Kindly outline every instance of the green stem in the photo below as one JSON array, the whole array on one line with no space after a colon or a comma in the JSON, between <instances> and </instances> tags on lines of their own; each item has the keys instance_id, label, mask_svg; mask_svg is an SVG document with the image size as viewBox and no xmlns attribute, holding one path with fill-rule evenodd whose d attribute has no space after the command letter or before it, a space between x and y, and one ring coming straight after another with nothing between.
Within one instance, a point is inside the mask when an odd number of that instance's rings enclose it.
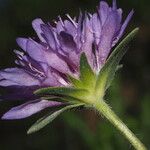
<instances>
[{"instance_id":1,"label":"green stem","mask_svg":"<svg viewBox=\"0 0 150 150\"><path fill-rule=\"evenodd\" d=\"M133 146L136 150L147 150L147 149L141 142L128 128L120 119L111 109L104 101L98 101L100 102L96 102L94 105L94 108L109 120L125 137Z\"/></svg>"}]
</instances>

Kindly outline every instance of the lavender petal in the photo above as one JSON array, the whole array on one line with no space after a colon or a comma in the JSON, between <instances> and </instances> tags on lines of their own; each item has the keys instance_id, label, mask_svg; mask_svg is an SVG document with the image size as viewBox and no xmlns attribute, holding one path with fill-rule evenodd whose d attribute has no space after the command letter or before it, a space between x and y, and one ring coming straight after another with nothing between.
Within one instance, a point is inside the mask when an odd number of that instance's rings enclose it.
<instances>
[{"instance_id":1,"label":"lavender petal","mask_svg":"<svg viewBox=\"0 0 150 150\"><path fill-rule=\"evenodd\" d=\"M101 23L103 26L106 20L109 12L109 8L108 4L104 1L102 1L100 2L99 13L101 21Z\"/></svg>"},{"instance_id":2,"label":"lavender petal","mask_svg":"<svg viewBox=\"0 0 150 150\"><path fill-rule=\"evenodd\" d=\"M31 86L40 85L40 84L39 80L38 80L26 72L25 71L25 70L18 68L8 68L0 71L0 76L4 79L0 80L0 86L14 86L18 85L23 86Z\"/></svg>"},{"instance_id":3,"label":"lavender petal","mask_svg":"<svg viewBox=\"0 0 150 150\"><path fill-rule=\"evenodd\" d=\"M122 36L124 32L124 31L126 28L133 15L134 11L132 10L127 17L122 26L120 32L118 36L118 38L119 40Z\"/></svg>"},{"instance_id":4,"label":"lavender petal","mask_svg":"<svg viewBox=\"0 0 150 150\"><path fill-rule=\"evenodd\" d=\"M103 64L105 61L110 51L113 40L112 40L117 30L118 20L119 22L118 17L118 15L116 11L113 11L108 17L103 27L103 29L101 35L101 40L99 44L99 52L100 64Z\"/></svg>"},{"instance_id":5,"label":"lavender petal","mask_svg":"<svg viewBox=\"0 0 150 150\"><path fill-rule=\"evenodd\" d=\"M54 101L42 100L33 100L35 101L31 101L16 107L11 108L11 109L2 116L2 119L8 120L17 119L22 119L30 116L41 111L42 110L49 107L54 107L62 105L62 104L63 103Z\"/></svg>"},{"instance_id":6,"label":"lavender petal","mask_svg":"<svg viewBox=\"0 0 150 150\"><path fill-rule=\"evenodd\" d=\"M28 40L27 38L17 38L16 41L19 46L20 46L25 52L27 48L26 48Z\"/></svg>"},{"instance_id":7,"label":"lavender petal","mask_svg":"<svg viewBox=\"0 0 150 150\"><path fill-rule=\"evenodd\" d=\"M41 30L41 25L42 25L45 23L39 18L36 19L32 21L32 26L35 31L37 34L39 38L42 42L46 42L42 35L43 33L42 28Z\"/></svg>"}]
</instances>

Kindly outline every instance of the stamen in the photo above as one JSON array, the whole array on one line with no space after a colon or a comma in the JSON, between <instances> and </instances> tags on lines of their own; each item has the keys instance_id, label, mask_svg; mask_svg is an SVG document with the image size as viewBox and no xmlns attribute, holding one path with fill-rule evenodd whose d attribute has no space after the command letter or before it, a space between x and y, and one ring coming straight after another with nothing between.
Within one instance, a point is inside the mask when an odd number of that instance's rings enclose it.
<instances>
[{"instance_id":1,"label":"stamen","mask_svg":"<svg viewBox=\"0 0 150 150\"><path fill-rule=\"evenodd\" d=\"M38 74L35 74L35 76L46 77L45 74L34 67L33 67L31 63L28 64L31 70L36 72Z\"/></svg>"},{"instance_id":2,"label":"stamen","mask_svg":"<svg viewBox=\"0 0 150 150\"><path fill-rule=\"evenodd\" d=\"M70 14L66 14L66 15L68 18L77 29L77 24L75 22L69 15Z\"/></svg>"}]
</instances>

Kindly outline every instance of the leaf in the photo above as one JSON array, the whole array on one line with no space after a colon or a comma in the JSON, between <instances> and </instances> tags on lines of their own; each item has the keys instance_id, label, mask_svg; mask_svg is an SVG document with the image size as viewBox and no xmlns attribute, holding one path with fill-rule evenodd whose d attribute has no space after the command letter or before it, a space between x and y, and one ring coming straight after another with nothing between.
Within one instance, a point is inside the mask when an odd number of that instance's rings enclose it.
<instances>
[{"instance_id":1,"label":"leaf","mask_svg":"<svg viewBox=\"0 0 150 150\"><path fill-rule=\"evenodd\" d=\"M86 57L85 53L82 53L80 59L80 79L82 82L84 86L84 87L89 89L90 88L91 90L92 86L96 85L95 84L96 76L90 66Z\"/></svg>"},{"instance_id":2,"label":"leaf","mask_svg":"<svg viewBox=\"0 0 150 150\"><path fill-rule=\"evenodd\" d=\"M87 89L88 90L95 86L96 76L93 71L90 65L89 64L87 59L85 53L82 53L80 59L80 78L79 80L69 75L68 74L68 78L73 85L75 87L79 89L79 88L83 89Z\"/></svg>"},{"instance_id":3,"label":"leaf","mask_svg":"<svg viewBox=\"0 0 150 150\"><path fill-rule=\"evenodd\" d=\"M55 118L65 111L69 109L75 108L76 107L83 106L83 105L81 102L80 104L72 105L67 106L57 111L56 111L50 115L47 115L43 117L38 120L31 126L27 132L27 134L30 134L38 131L54 120Z\"/></svg>"},{"instance_id":4,"label":"leaf","mask_svg":"<svg viewBox=\"0 0 150 150\"><path fill-rule=\"evenodd\" d=\"M33 93L40 96L56 96L60 97L60 98L64 96L65 97L67 98L67 96L69 101L71 97L73 100L76 99L80 100L85 99L86 99L88 92L87 90L74 88L62 87L47 87L49 88L43 88L39 89Z\"/></svg>"},{"instance_id":5,"label":"leaf","mask_svg":"<svg viewBox=\"0 0 150 150\"><path fill-rule=\"evenodd\" d=\"M96 87L95 85L96 94L97 96L102 97L104 96L105 91L110 85L112 80L113 80L115 73L117 70L118 65L120 61L126 52L130 42L131 42L136 35L139 29L137 28L136 28L126 36L115 49L110 56L103 67L99 73L97 80Z\"/></svg>"}]
</instances>

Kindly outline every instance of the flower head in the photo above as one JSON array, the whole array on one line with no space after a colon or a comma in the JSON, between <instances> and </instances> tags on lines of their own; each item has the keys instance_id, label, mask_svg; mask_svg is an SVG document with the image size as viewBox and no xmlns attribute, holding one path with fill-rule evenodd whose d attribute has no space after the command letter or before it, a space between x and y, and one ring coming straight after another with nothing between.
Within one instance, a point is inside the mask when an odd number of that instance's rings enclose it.
<instances>
[{"instance_id":1,"label":"flower head","mask_svg":"<svg viewBox=\"0 0 150 150\"><path fill-rule=\"evenodd\" d=\"M18 67L14 68L8 68L0 71L0 86L6 88L11 91L8 95L0 98L7 99L26 99L28 102L17 107L13 108L5 114L4 113L3 119L18 119L27 117L48 107L61 106L65 103L54 101L49 101L38 97L33 95L33 91L45 87L71 87L72 84L68 78L68 75L79 79L80 73L80 58L82 53L84 53L90 66L95 74L99 73L101 69L104 65L111 51L112 47L114 47L118 41L122 36L126 27L132 16L133 11L131 11L124 22L122 20L122 9L118 9L116 5L116 0L113 1L113 5L111 8L105 1L101 1L99 6L97 10L94 14L86 13L80 13L78 18L72 18L67 14L67 19L63 21L60 16L56 22L54 26L49 23L44 23L40 18L33 20L32 25L37 34L38 38L36 41L31 38L17 38L17 42L22 50L20 51L16 50L14 51L17 56L17 60L15 61Z\"/></svg>"}]
</instances>

